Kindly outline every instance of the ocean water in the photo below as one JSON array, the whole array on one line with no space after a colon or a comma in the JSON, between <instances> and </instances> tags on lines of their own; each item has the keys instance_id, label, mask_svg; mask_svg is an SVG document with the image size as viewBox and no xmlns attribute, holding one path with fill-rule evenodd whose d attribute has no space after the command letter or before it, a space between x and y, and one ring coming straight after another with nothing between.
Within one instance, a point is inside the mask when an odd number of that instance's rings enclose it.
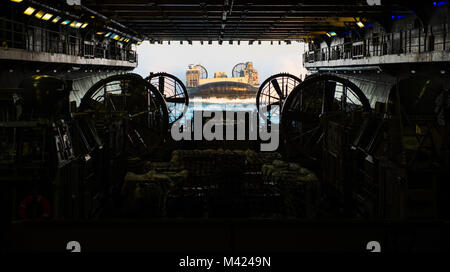
<instances>
[{"instance_id":1,"label":"ocean water","mask_svg":"<svg viewBox=\"0 0 450 272\"><path fill-rule=\"evenodd\" d=\"M185 124L187 120L193 120L194 112L199 111L234 111L239 112L243 111L248 112L257 112L256 102L256 98L235 99L221 98L212 97L208 98L192 97L189 101L189 106L180 121L181 123ZM279 121L279 117L274 115L270 121L278 123ZM177 111L180 112L184 110L183 105L177 104ZM263 118L258 114L260 124L264 124L265 122Z\"/></svg>"},{"instance_id":2,"label":"ocean water","mask_svg":"<svg viewBox=\"0 0 450 272\"><path fill-rule=\"evenodd\" d=\"M194 98L190 99L189 106L186 115L187 118L192 119L194 111L243 111L252 112L257 110L255 97L254 99L237 99L217 98L211 97L213 98Z\"/></svg>"}]
</instances>

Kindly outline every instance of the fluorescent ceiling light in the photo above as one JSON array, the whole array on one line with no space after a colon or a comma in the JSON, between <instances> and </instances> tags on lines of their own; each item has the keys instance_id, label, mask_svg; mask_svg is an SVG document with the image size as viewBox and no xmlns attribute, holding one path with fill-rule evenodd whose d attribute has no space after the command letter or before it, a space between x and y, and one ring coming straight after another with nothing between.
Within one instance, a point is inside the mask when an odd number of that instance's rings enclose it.
<instances>
[{"instance_id":1,"label":"fluorescent ceiling light","mask_svg":"<svg viewBox=\"0 0 450 272\"><path fill-rule=\"evenodd\" d=\"M75 21L73 21L70 25L70 27L76 28L80 28L82 25L82 23Z\"/></svg>"},{"instance_id":2,"label":"fluorescent ceiling light","mask_svg":"<svg viewBox=\"0 0 450 272\"><path fill-rule=\"evenodd\" d=\"M28 15L32 15L34 13L35 9L31 7L28 7L24 12L24 14Z\"/></svg>"},{"instance_id":3,"label":"fluorescent ceiling light","mask_svg":"<svg viewBox=\"0 0 450 272\"><path fill-rule=\"evenodd\" d=\"M47 20L45 21L49 20L52 16L53 18L53 14L47 13L43 16L42 17L41 19L43 20Z\"/></svg>"},{"instance_id":4,"label":"fluorescent ceiling light","mask_svg":"<svg viewBox=\"0 0 450 272\"><path fill-rule=\"evenodd\" d=\"M45 13L42 11L38 11L35 15L36 18L41 19Z\"/></svg>"},{"instance_id":5,"label":"fluorescent ceiling light","mask_svg":"<svg viewBox=\"0 0 450 272\"><path fill-rule=\"evenodd\" d=\"M56 17L52 20L52 23L56 23L62 18L58 16Z\"/></svg>"},{"instance_id":6,"label":"fluorescent ceiling light","mask_svg":"<svg viewBox=\"0 0 450 272\"><path fill-rule=\"evenodd\" d=\"M70 23L70 21L68 20L66 20L60 23L63 25L66 25Z\"/></svg>"},{"instance_id":7,"label":"fluorescent ceiling light","mask_svg":"<svg viewBox=\"0 0 450 272\"><path fill-rule=\"evenodd\" d=\"M356 23L360 28L364 28L365 25L360 21L356 22Z\"/></svg>"}]
</instances>

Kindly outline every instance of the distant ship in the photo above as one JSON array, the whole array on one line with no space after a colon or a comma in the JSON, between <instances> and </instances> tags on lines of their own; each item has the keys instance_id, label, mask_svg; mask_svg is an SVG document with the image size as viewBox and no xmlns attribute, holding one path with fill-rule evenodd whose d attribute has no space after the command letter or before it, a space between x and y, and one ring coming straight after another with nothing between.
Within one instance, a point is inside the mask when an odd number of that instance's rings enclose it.
<instances>
[{"instance_id":1,"label":"distant ship","mask_svg":"<svg viewBox=\"0 0 450 272\"><path fill-rule=\"evenodd\" d=\"M255 98L259 86L258 79L258 72L253 66L253 62L247 62L245 63L240 63L234 66L232 70L232 77L228 77L225 72L214 72L214 78L208 78L207 70L201 64L193 65L190 64L186 72L186 84L190 97L213 98L211 97L220 98L240 99Z\"/></svg>"}]
</instances>

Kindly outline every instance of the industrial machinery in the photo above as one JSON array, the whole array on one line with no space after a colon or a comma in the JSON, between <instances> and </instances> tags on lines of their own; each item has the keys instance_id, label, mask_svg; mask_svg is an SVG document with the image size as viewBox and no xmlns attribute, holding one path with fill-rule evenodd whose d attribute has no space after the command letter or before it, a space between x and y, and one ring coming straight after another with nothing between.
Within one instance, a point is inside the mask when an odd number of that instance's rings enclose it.
<instances>
[{"instance_id":1,"label":"industrial machinery","mask_svg":"<svg viewBox=\"0 0 450 272\"><path fill-rule=\"evenodd\" d=\"M77 189L79 192L79 197L77 198L78 212L77 217L85 219L96 218L103 215L104 207L108 194L109 182L114 174L107 168L109 157L108 151L107 139L101 139L95 121L93 112L77 112L73 109L71 124L71 129L74 149L77 159L74 163L74 167L75 171L74 176L77 180Z\"/></svg>"},{"instance_id":2,"label":"industrial machinery","mask_svg":"<svg viewBox=\"0 0 450 272\"><path fill-rule=\"evenodd\" d=\"M232 70L232 77L244 77L245 73L246 64L244 63L239 63L235 65Z\"/></svg>"},{"instance_id":3,"label":"industrial machinery","mask_svg":"<svg viewBox=\"0 0 450 272\"><path fill-rule=\"evenodd\" d=\"M8 217L14 220L21 219L27 219L42 220L51 218L72 217L74 213L73 205L78 193L72 189L76 186L72 175L73 171L72 162L76 160L70 130L69 96L71 85L53 76L37 75L24 79L18 89L2 90L1 94L0 123L0 142L1 146L0 159L1 178L5 192L8 192L5 205L8 209ZM66 195L74 196L66 199Z\"/></svg>"},{"instance_id":4,"label":"industrial machinery","mask_svg":"<svg viewBox=\"0 0 450 272\"><path fill-rule=\"evenodd\" d=\"M123 74L108 77L94 84L86 93L82 99L77 112L74 116L74 133L77 137L80 149L80 153L85 160L81 162L79 169L80 182L83 186L86 200L84 205L88 210L88 217L113 216L120 216L122 212L122 196L121 191L126 173L129 166L130 159L137 157L147 159L158 157L162 153L158 151L166 140L169 121L169 117L166 104L160 92L151 84L138 75L134 74Z\"/></svg>"},{"instance_id":5,"label":"industrial machinery","mask_svg":"<svg viewBox=\"0 0 450 272\"><path fill-rule=\"evenodd\" d=\"M445 81L441 78L423 77L417 76L400 81L392 87L385 98L378 98L374 110L370 107L369 101L360 89L349 80L331 74L317 74L309 77L292 91L286 101L282 110L282 137L285 156L289 161L296 161L316 172L321 182L321 190L323 198L322 208L330 214L352 217L396 219L423 218L448 218L447 212L449 187L445 182L448 175L448 106L449 97Z\"/></svg>"},{"instance_id":6,"label":"industrial machinery","mask_svg":"<svg viewBox=\"0 0 450 272\"><path fill-rule=\"evenodd\" d=\"M286 73L280 73L272 76L268 78L261 84L257 93L256 100L257 109L264 120L268 120L270 122L274 122L279 123L281 109L283 105L285 100L291 92L296 86L302 82L299 78L293 75Z\"/></svg>"},{"instance_id":7,"label":"industrial machinery","mask_svg":"<svg viewBox=\"0 0 450 272\"><path fill-rule=\"evenodd\" d=\"M357 86L348 80L334 75L317 75L308 78L294 89L286 100L282 109L281 130L284 155L290 160L299 162L306 167L315 170L322 182L322 189L328 200L343 200L351 191L350 184L353 179L350 175L348 164L351 163L350 152L351 145L365 118L369 117L372 111L368 99ZM342 205L348 204L338 202Z\"/></svg>"},{"instance_id":8,"label":"industrial machinery","mask_svg":"<svg viewBox=\"0 0 450 272\"><path fill-rule=\"evenodd\" d=\"M354 193L353 197L357 202L361 214L368 217L404 219L411 218L449 218L448 205L448 194L450 190L448 183L449 169L449 127L448 123L449 115L449 97L447 80L443 78L427 76L416 76L406 78L393 86L385 99L386 103L377 103L374 116L366 121L353 145L354 153L358 163L354 165L353 174L358 183L353 186Z\"/></svg>"},{"instance_id":9,"label":"industrial machinery","mask_svg":"<svg viewBox=\"0 0 450 272\"><path fill-rule=\"evenodd\" d=\"M154 158L165 141L169 123L169 116L164 98L152 84L135 74L125 74L112 76L99 81L90 88L82 99L79 108L69 101L71 83L52 76L38 75L25 79L17 89L2 90L0 132L1 137L0 168L6 187L5 207L11 219L25 219L40 220L52 218L86 219L121 215L121 190L130 158L138 156L142 158Z\"/></svg>"},{"instance_id":10,"label":"industrial machinery","mask_svg":"<svg viewBox=\"0 0 450 272\"><path fill-rule=\"evenodd\" d=\"M207 69L203 66L199 64L195 66L200 70L200 77L201 79L205 79L208 78L208 74Z\"/></svg>"},{"instance_id":11,"label":"industrial machinery","mask_svg":"<svg viewBox=\"0 0 450 272\"><path fill-rule=\"evenodd\" d=\"M356 118L365 113L367 114L371 112L370 104L365 96L358 87L348 80L332 75L321 75L309 78L292 90L291 94L287 98L282 109L282 114L281 123L283 134L283 144L290 147L286 150L288 158L295 157L307 162L320 162L324 137L327 130L325 120L330 122L335 120L344 123ZM336 145L332 145L331 148L335 149Z\"/></svg>"},{"instance_id":12,"label":"industrial machinery","mask_svg":"<svg viewBox=\"0 0 450 272\"><path fill-rule=\"evenodd\" d=\"M125 151L123 139L127 139L129 146L128 153L136 155L152 155L154 150L159 148L166 138L169 122L169 117L167 106L161 93L151 84L138 75L134 74L124 74L122 75L115 75L104 79L96 83L87 91L80 104L79 111L95 111L100 120L104 119L104 126L110 126L114 124L107 119L112 118L117 121L115 124L120 127L125 126L124 135L118 135L115 143L117 152ZM116 132L121 130L114 129Z\"/></svg>"},{"instance_id":13,"label":"industrial machinery","mask_svg":"<svg viewBox=\"0 0 450 272\"><path fill-rule=\"evenodd\" d=\"M169 113L169 123L172 124L176 121L182 118L187 111L189 104L189 98L187 90L185 86L182 81L173 75L163 72L158 73L151 73L146 79L154 86L155 86L162 95L166 101Z\"/></svg>"}]
</instances>

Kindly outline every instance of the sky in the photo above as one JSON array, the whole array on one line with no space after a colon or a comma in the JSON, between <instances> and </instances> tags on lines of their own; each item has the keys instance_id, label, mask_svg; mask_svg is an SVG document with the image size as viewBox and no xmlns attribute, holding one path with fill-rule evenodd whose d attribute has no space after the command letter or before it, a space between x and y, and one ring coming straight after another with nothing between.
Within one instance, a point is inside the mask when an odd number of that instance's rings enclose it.
<instances>
[{"instance_id":1,"label":"sky","mask_svg":"<svg viewBox=\"0 0 450 272\"><path fill-rule=\"evenodd\" d=\"M302 65L302 55L304 51L304 43L292 42L289 46L283 42L280 46L277 41L270 45L270 42L264 42L260 45L256 43L248 46L248 42L243 42L239 45L236 44L230 45L226 41L221 45L214 41L212 45L205 43L202 45L198 42L194 41L191 46L185 41L182 46L179 42L171 42L170 46L166 41L162 44L150 44L147 40L137 47L138 58L139 62L137 67L134 72L144 77L148 76L150 72L165 72L170 73L176 76L185 83L185 73L189 64L200 64L206 68L210 78L214 76L214 72L225 72L230 78L232 69L236 64L249 61L253 62L253 66L257 69L260 83L270 76L277 73L285 72L304 77L306 72Z\"/></svg>"}]
</instances>

